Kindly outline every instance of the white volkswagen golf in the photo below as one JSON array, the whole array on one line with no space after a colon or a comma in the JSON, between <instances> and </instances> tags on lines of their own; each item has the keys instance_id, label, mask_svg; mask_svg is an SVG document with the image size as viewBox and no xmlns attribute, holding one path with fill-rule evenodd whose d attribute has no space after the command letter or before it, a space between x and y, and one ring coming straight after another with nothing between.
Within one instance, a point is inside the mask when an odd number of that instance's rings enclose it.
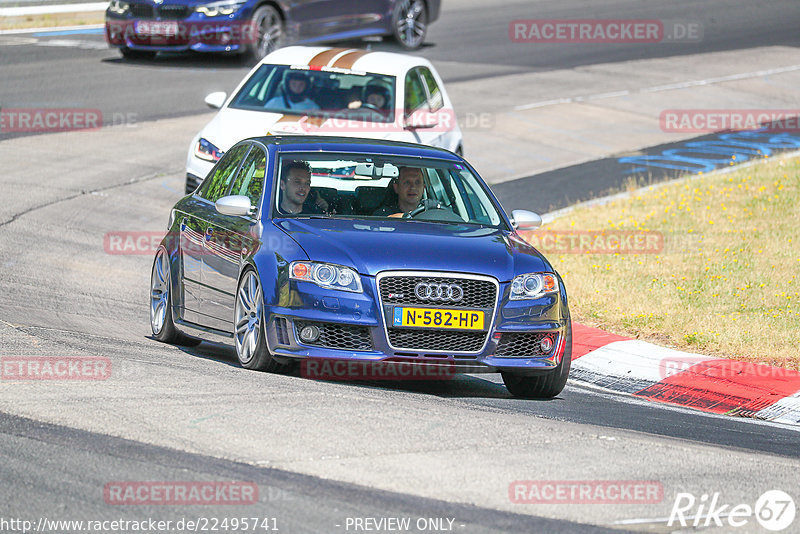
<instances>
[{"instance_id":1,"label":"white volkswagen golf","mask_svg":"<svg viewBox=\"0 0 800 534\"><path fill-rule=\"evenodd\" d=\"M187 158L186 193L194 191L224 152L241 139L271 134L334 135L412 142L444 148L463 155L463 140L452 105L440 77L431 63L423 58L402 54L356 49L294 46L280 49L268 55L249 72L230 96L223 92L209 94L204 101L219 111L191 142Z\"/></svg>"}]
</instances>

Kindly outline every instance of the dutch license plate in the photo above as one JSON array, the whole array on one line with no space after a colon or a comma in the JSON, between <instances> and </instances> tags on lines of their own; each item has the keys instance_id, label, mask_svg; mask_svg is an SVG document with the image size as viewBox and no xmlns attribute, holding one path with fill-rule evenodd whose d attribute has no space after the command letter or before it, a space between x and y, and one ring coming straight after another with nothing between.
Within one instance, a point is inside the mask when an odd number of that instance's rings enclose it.
<instances>
[{"instance_id":1,"label":"dutch license plate","mask_svg":"<svg viewBox=\"0 0 800 534\"><path fill-rule=\"evenodd\" d=\"M402 307L393 307L393 327L412 327L442 329L480 330L484 330L484 312L479 310L461 310L426 308Z\"/></svg>"},{"instance_id":2,"label":"dutch license plate","mask_svg":"<svg viewBox=\"0 0 800 534\"><path fill-rule=\"evenodd\" d=\"M160 36L169 37L178 35L178 21L136 21L135 31L137 35L154 36Z\"/></svg>"}]
</instances>

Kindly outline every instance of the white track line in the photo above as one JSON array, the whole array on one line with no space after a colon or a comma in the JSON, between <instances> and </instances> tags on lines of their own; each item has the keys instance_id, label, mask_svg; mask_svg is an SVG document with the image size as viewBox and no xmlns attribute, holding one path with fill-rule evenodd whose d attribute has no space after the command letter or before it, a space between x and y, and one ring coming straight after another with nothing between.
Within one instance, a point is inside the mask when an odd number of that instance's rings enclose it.
<instances>
[{"instance_id":1,"label":"white track line","mask_svg":"<svg viewBox=\"0 0 800 534\"><path fill-rule=\"evenodd\" d=\"M87 12L100 12L105 11L108 6L107 2L83 3L56 5L29 6L0 8L0 16L6 17L49 14L64 13Z\"/></svg>"},{"instance_id":2,"label":"white track line","mask_svg":"<svg viewBox=\"0 0 800 534\"><path fill-rule=\"evenodd\" d=\"M626 96L636 93L641 94L652 93L727 82L732 81L755 78L800 70L800 65L792 65L781 67L752 72L742 73L699 80L694 80L644 88L637 90L625 90L549 100L516 106L513 111L521 111L561 104L577 103L581 102Z\"/></svg>"}]
</instances>

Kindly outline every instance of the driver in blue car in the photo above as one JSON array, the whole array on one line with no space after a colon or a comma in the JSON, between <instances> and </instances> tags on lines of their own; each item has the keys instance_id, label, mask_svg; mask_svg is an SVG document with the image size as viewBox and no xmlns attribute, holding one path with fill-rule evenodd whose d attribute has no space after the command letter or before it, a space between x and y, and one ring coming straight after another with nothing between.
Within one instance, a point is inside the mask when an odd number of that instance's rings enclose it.
<instances>
[{"instance_id":1,"label":"driver in blue car","mask_svg":"<svg viewBox=\"0 0 800 534\"><path fill-rule=\"evenodd\" d=\"M425 188L422 169L418 167L413 167L403 166L398 169L399 172L398 177L391 182L387 189L387 193L382 206L377 209L372 215L376 216L401 217L406 213L410 212L418 207L422 199Z\"/></svg>"},{"instance_id":2,"label":"driver in blue car","mask_svg":"<svg viewBox=\"0 0 800 534\"><path fill-rule=\"evenodd\" d=\"M304 72L290 70L285 73L280 94L267 101L265 108L280 108L294 110L319 110L319 105L308 97L311 87L310 77Z\"/></svg>"},{"instance_id":3,"label":"driver in blue car","mask_svg":"<svg viewBox=\"0 0 800 534\"><path fill-rule=\"evenodd\" d=\"M308 162L294 160L285 165L281 173L280 188L280 201L277 209L282 214L322 214L328 211L328 203L320 196L319 191L315 192L314 200L310 199L311 179L311 170Z\"/></svg>"}]
</instances>

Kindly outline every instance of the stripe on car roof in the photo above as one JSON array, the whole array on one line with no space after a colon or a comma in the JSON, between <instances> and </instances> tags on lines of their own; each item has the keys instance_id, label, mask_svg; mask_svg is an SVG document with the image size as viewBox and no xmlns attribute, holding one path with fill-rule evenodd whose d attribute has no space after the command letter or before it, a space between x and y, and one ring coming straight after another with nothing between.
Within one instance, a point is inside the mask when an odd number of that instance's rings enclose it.
<instances>
[{"instance_id":1,"label":"stripe on car roof","mask_svg":"<svg viewBox=\"0 0 800 534\"><path fill-rule=\"evenodd\" d=\"M351 69L356 61L362 57L371 52L364 50L353 50L341 56L336 60L332 66L334 67L346 69Z\"/></svg>"},{"instance_id":2,"label":"stripe on car roof","mask_svg":"<svg viewBox=\"0 0 800 534\"><path fill-rule=\"evenodd\" d=\"M316 54L308 63L309 66L320 67L328 66L328 63L337 56L344 52L345 52L349 49L341 48L332 48Z\"/></svg>"}]
</instances>

